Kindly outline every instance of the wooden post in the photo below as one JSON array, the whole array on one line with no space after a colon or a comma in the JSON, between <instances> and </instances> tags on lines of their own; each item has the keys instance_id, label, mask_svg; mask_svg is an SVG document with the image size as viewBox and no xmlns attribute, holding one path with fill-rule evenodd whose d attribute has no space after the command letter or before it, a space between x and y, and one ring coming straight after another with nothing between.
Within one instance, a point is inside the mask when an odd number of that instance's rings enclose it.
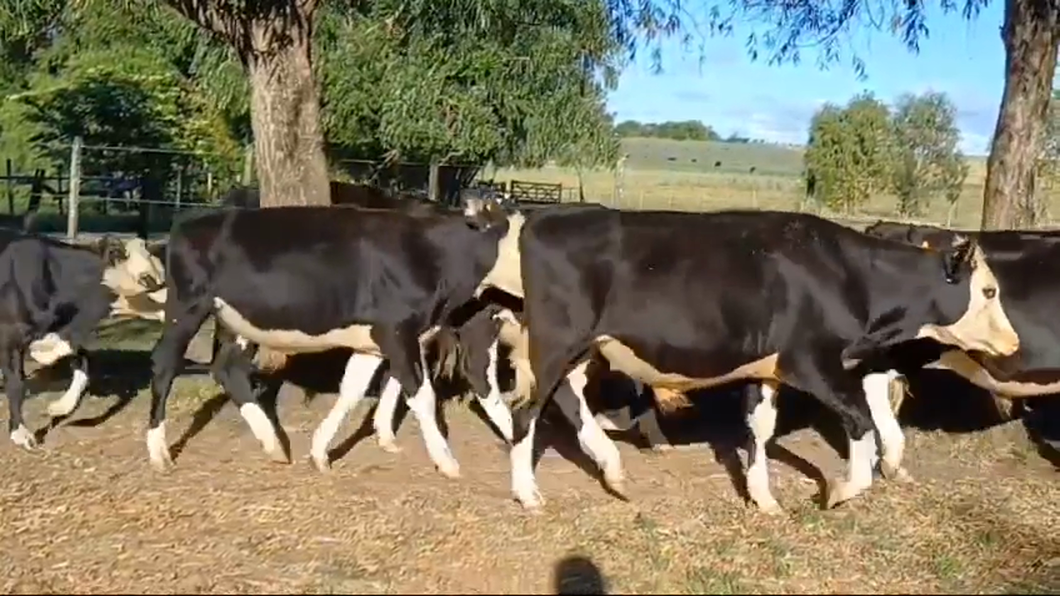
<instances>
[{"instance_id":1,"label":"wooden post","mask_svg":"<svg viewBox=\"0 0 1060 596\"><path fill-rule=\"evenodd\" d=\"M9 157L6 161L6 176L7 196L9 209L9 213L13 215L14 213L14 191L13 168L12 161Z\"/></svg>"},{"instance_id":2,"label":"wooden post","mask_svg":"<svg viewBox=\"0 0 1060 596\"><path fill-rule=\"evenodd\" d=\"M250 186L253 177L254 159L254 151L253 144L251 144L246 147L245 151L242 178L241 182L243 186Z\"/></svg>"},{"instance_id":3,"label":"wooden post","mask_svg":"<svg viewBox=\"0 0 1060 596\"><path fill-rule=\"evenodd\" d=\"M181 204L183 185L184 164L182 163L177 167L176 188L176 194L174 212L179 211Z\"/></svg>"},{"instance_id":4,"label":"wooden post","mask_svg":"<svg viewBox=\"0 0 1060 596\"><path fill-rule=\"evenodd\" d=\"M440 197L440 165L436 159L432 159L429 166L428 195L428 200L432 202L438 202Z\"/></svg>"},{"instance_id":5,"label":"wooden post","mask_svg":"<svg viewBox=\"0 0 1060 596\"><path fill-rule=\"evenodd\" d=\"M208 202L212 202L214 198L213 187L213 175L211 169L207 169L206 180L206 190L207 198Z\"/></svg>"},{"instance_id":6,"label":"wooden post","mask_svg":"<svg viewBox=\"0 0 1060 596\"><path fill-rule=\"evenodd\" d=\"M70 161L70 174L67 216L67 237L72 240L75 239L78 233L78 220L79 210L78 206L81 178L82 137L78 136L74 140L71 150Z\"/></svg>"}]
</instances>

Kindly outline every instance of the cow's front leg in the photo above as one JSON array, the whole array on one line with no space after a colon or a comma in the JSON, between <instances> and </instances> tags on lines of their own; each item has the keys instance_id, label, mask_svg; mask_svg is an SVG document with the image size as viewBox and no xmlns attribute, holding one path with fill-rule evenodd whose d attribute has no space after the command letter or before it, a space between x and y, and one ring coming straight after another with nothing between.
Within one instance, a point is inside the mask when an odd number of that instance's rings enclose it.
<instances>
[{"instance_id":1,"label":"cow's front leg","mask_svg":"<svg viewBox=\"0 0 1060 596\"><path fill-rule=\"evenodd\" d=\"M9 431L11 439L14 443L26 449L33 449L37 446L37 442L33 434L25 427L23 415L23 403L26 389L23 365L24 349L20 347L9 347L4 350L2 366L4 375L6 392L9 402L10 417L9 422Z\"/></svg>"}]
</instances>

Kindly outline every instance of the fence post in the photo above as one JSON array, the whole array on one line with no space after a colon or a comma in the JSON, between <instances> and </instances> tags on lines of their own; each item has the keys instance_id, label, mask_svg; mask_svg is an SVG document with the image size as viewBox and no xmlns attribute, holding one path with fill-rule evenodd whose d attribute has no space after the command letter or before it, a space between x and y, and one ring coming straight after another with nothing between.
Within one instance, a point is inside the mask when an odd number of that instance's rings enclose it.
<instances>
[{"instance_id":1,"label":"fence post","mask_svg":"<svg viewBox=\"0 0 1060 596\"><path fill-rule=\"evenodd\" d=\"M245 149L242 179L242 186L250 186L252 180L254 164L254 151L253 144L249 144Z\"/></svg>"},{"instance_id":2,"label":"fence post","mask_svg":"<svg viewBox=\"0 0 1060 596\"><path fill-rule=\"evenodd\" d=\"M14 213L14 192L13 167L11 158L6 158L6 178L7 196L9 209L9 213L13 215Z\"/></svg>"},{"instance_id":3,"label":"fence post","mask_svg":"<svg viewBox=\"0 0 1060 596\"><path fill-rule=\"evenodd\" d=\"M428 189L428 200L432 202L438 202L440 195L440 178L439 174L440 166L436 159L432 159L429 166Z\"/></svg>"},{"instance_id":4,"label":"fence post","mask_svg":"<svg viewBox=\"0 0 1060 596\"><path fill-rule=\"evenodd\" d=\"M81 178L82 138L79 136L75 137L71 147L70 164L70 174L67 216L67 237L72 240L78 235L78 218L79 210L78 206Z\"/></svg>"}]
</instances>

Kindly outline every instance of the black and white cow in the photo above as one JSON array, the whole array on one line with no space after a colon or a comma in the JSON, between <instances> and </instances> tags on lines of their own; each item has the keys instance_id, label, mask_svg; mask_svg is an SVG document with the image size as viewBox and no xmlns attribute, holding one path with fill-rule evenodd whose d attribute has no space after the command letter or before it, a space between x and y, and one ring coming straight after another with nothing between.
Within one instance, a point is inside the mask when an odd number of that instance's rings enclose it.
<instances>
[{"instance_id":1,"label":"black and white cow","mask_svg":"<svg viewBox=\"0 0 1060 596\"><path fill-rule=\"evenodd\" d=\"M850 440L848 476L829 487L828 505L844 502L871 486L875 442L871 409L861 383L877 355L903 342L924 338L996 356L1016 353L1020 342L1001 305L1002 293L980 249L968 240L936 252L875 238L808 214L749 211L711 213L627 212L591 207L543 210L527 215L514 213L503 220L509 232L518 231L522 287L507 292L524 295L530 359L535 385L529 403L514 412L515 443L511 451L513 493L526 508L539 507L541 498L532 469L531 449L537 416L564 380L581 397L590 352L601 354L613 368L664 393L677 394L739 380L763 380L765 400L749 416L756 447L748 477L749 493L762 511L781 510L769 490L763 447L775 428L774 388L782 382L811 394L838 413ZM607 484L621 492L624 474L616 448L579 399L579 443L600 466ZM882 466L886 473L895 456L884 437Z\"/></svg>"},{"instance_id":2,"label":"black and white cow","mask_svg":"<svg viewBox=\"0 0 1060 596\"><path fill-rule=\"evenodd\" d=\"M507 225L475 229L462 214L413 215L392 211L333 208L298 207L253 210L235 209L200 215L175 224L170 236L166 268L167 299L163 334L153 352L152 404L147 442L151 463L163 468L172 462L164 432L166 400L186 347L206 317L214 313L219 323L250 342L286 353L323 351L334 348L352 348L335 406L314 433L310 455L320 470L329 468L327 448L347 413L359 402L379 365L388 359L391 378L383 393L405 390L433 462L446 476L457 476L460 469L435 421L435 394L427 374L423 347L442 325L458 326L465 306L484 286L509 287L520 283L505 272L514 266ZM214 371L269 456L279 461L289 461L269 420L256 402L248 378L250 363L235 346L215 356Z\"/></svg>"},{"instance_id":3,"label":"black and white cow","mask_svg":"<svg viewBox=\"0 0 1060 596\"><path fill-rule=\"evenodd\" d=\"M24 359L26 355L43 366L49 366L68 356L72 356L72 382L64 395L47 406L49 414L56 417L67 415L75 408L88 384L88 364L84 345L103 318L109 315L130 316L129 299L159 289L162 279L140 238L127 241L106 237L91 246L78 246L42 236L0 228L0 363L10 408L9 432L14 443L28 449L35 447L37 439L24 425L22 406L25 395Z\"/></svg>"},{"instance_id":4,"label":"black and white cow","mask_svg":"<svg viewBox=\"0 0 1060 596\"><path fill-rule=\"evenodd\" d=\"M920 366L950 371L994 395L999 412L1005 418L1010 417L1013 400L1060 393L1060 322L1055 313L1055 305L1060 296L1060 285L1053 280L1060 278L1060 231L988 231L967 233L979 243L1005 295L1005 307L1013 326L1021 337L1021 348L1016 356L1001 359L983 358L935 344L932 349L924 347L919 354L907 355L900 367L903 373ZM868 234L925 247L936 247L951 244L958 232L935 227L881 221L865 230Z\"/></svg>"}]
</instances>

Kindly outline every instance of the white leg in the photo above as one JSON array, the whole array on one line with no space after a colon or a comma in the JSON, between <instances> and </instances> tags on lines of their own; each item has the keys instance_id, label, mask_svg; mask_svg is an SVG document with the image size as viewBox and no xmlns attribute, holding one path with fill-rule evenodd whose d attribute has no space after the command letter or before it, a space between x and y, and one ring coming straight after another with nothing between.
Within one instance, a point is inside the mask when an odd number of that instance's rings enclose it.
<instances>
[{"instance_id":1,"label":"white leg","mask_svg":"<svg viewBox=\"0 0 1060 596\"><path fill-rule=\"evenodd\" d=\"M244 403L238 410L262 446L263 450L270 459L282 463L289 463L289 458L282 446L272 422L261 407L256 403Z\"/></svg>"},{"instance_id":2,"label":"white leg","mask_svg":"<svg viewBox=\"0 0 1060 596\"><path fill-rule=\"evenodd\" d=\"M15 444L28 450L32 450L37 446L37 442L32 432L30 432L24 425L20 425L11 433L10 438Z\"/></svg>"},{"instance_id":3,"label":"white leg","mask_svg":"<svg viewBox=\"0 0 1060 596\"><path fill-rule=\"evenodd\" d=\"M603 473L605 481L610 488L619 493L623 493L624 475L619 452L616 445L598 424L593 413L589 409L584 396L584 390L588 382L586 371L588 364L587 360L576 365L567 376L567 382L579 402L579 415L581 427L578 433L579 442L584 452L592 458L600 467Z\"/></svg>"},{"instance_id":4,"label":"white leg","mask_svg":"<svg viewBox=\"0 0 1060 596\"><path fill-rule=\"evenodd\" d=\"M340 385L339 395L331 410L314 432L311 444L311 457L318 470L325 471L330 467L328 452L328 446L349 413L363 397L376 371L383 361L381 357L368 354L354 353L348 361Z\"/></svg>"},{"instance_id":5,"label":"white leg","mask_svg":"<svg viewBox=\"0 0 1060 596\"><path fill-rule=\"evenodd\" d=\"M846 479L833 484L829 492L827 503L829 508L855 497L871 486L873 480L872 471L872 456L875 451L875 437L871 430L858 439L849 437L849 450L848 473Z\"/></svg>"},{"instance_id":6,"label":"white leg","mask_svg":"<svg viewBox=\"0 0 1060 596\"><path fill-rule=\"evenodd\" d=\"M161 422L157 427L148 429L146 442L148 449L150 461L155 468L159 470L164 470L172 464L172 457L167 443L165 427L165 422Z\"/></svg>"},{"instance_id":7,"label":"white leg","mask_svg":"<svg viewBox=\"0 0 1060 596\"><path fill-rule=\"evenodd\" d=\"M529 421L527 435L519 442L514 443L510 451L510 458L512 485L512 491L515 498L525 509L536 510L545 503L537 484L533 468L533 449L536 425L536 417Z\"/></svg>"},{"instance_id":8,"label":"white leg","mask_svg":"<svg viewBox=\"0 0 1060 596\"><path fill-rule=\"evenodd\" d=\"M388 375L386 382L380 396L377 406L373 415L373 425L379 447L390 453L397 453L402 450L396 443L394 427L394 421L396 409L401 390L400 382Z\"/></svg>"},{"instance_id":9,"label":"white leg","mask_svg":"<svg viewBox=\"0 0 1060 596\"><path fill-rule=\"evenodd\" d=\"M775 403L776 387L770 383L760 383L762 399L748 414L747 421L752 434L753 445L748 455L748 465L746 473L747 489L750 497L762 512L770 514L782 513L782 509L772 494L770 487L766 446L775 433L777 414Z\"/></svg>"},{"instance_id":10,"label":"white leg","mask_svg":"<svg viewBox=\"0 0 1060 596\"><path fill-rule=\"evenodd\" d=\"M421 360L424 373L423 382L413 397L407 402L419 425L429 456L441 473L445 476L456 479L460 475L459 464L453 456L446 440L441 433L436 417L436 396L428 374L425 360Z\"/></svg>"},{"instance_id":11,"label":"white leg","mask_svg":"<svg viewBox=\"0 0 1060 596\"><path fill-rule=\"evenodd\" d=\"M866 375L863 380L863 386L872 418L880 437L880 444L882 455L879 468L885 477L901 481L912 481L911 475L901 467L905 443L904 435L890 404L889 393L891 381L899 375L896 371L892 370L884 373Z\"/></svg>"},{"instance_id":12,"label":"white leg","mask_svg":"<svg viewBox=\"0 0 1060 596\"><path fill-rule=\"evenodd\" d=\"M49 415L53 417L60 417L69 415L76 409L85 390L89 382L89 378L86 372L80 369L75 369L73 372L71 383L65 393L58 399L50 403L47 408Z\"/></svg>"},{"instance_id":13,"label":"white leg","mask_svg":"<svg viewBox=\"0 0 1060 596\"><path fill-rule=\"evenodd\" d=\"M497 339L488 347L489 362L487 368L487 379L490 389L489 396L477 396L478 401L490 420L501 433L505 440L511 443L513 435L513 426L511 412L507 405L501 398L501 394L497 380L497 364L498 360L497 349Z\"/></svg>"}]
</instances>

